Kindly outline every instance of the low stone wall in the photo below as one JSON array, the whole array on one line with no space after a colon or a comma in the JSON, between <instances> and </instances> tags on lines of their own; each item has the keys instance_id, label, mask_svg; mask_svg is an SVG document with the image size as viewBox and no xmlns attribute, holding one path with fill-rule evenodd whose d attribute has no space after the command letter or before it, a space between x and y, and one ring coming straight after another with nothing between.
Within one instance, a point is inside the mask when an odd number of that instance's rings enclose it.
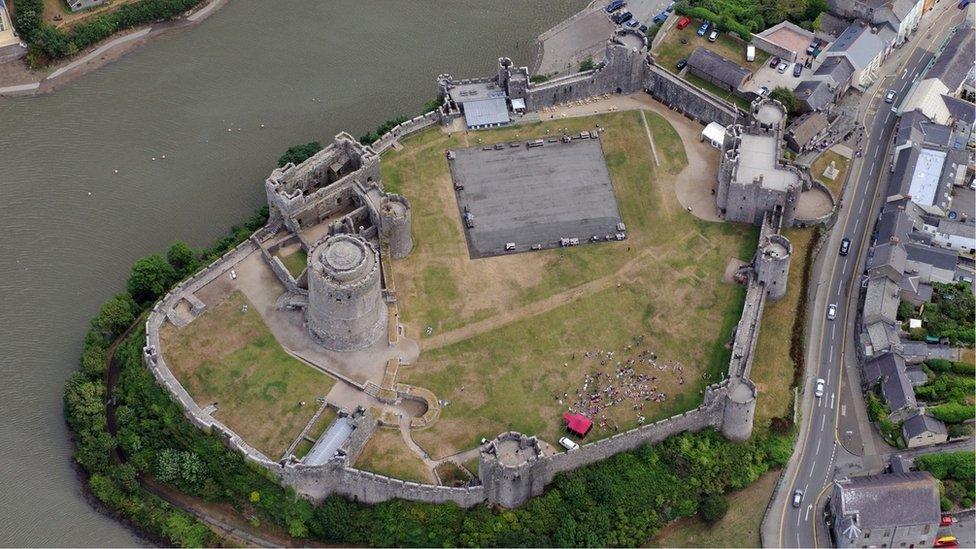
<instances>
[{"instance_id":1,"label":"low stone wall","mask_svg":"<svg viewBox=\"0 0 976 549\"><path fill-rule=\"evenodd\" d=\"M811 219L804 219L794 218L794 226L804 228L819 224L827 225L833 220L837 210L838 199L829 188L819 181L811 178L811 188L818 190L827 194L830 199L832 207L830 212L822 216Z\"/></svg>"},{"instance_id":2,"label":"low stone wall","mask_svg":"<svg viewBox=\"0 0 976 549\"><path fill-rule=\"evenodd\" d=\"M404 137L433 125L441 123L442 119L442 115L441 108L416 117L396 126L388 132L372 143L371 147L378 155L383 153L393 145L393 143Z\"/></svg>"}]
</instances>

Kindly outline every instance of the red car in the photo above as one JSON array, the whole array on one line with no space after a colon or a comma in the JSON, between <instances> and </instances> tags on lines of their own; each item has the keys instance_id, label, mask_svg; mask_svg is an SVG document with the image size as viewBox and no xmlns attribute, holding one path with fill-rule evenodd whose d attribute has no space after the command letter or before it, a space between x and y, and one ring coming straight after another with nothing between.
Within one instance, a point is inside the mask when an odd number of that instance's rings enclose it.
<instances>
[{"instance_id":1,"label":"red car","mask_svg":"<svg viewBox=\"0 0 976 549\"><path fill-rule=\"evenodd\" d=\"M944 515L941 517L940 526L946 527L944 526L951 526L954 522L954 518L950 515Z\"/></svg>"},{"instance_id":2,"label":"red car","mask_svg":"<svg viewBox=\"0 0 976 549\"><path fill-rule=\"evenodd\" d=\"M683 17L677 24L676 26L678 30L681 30L685 28L690 24L691 20L691 19L687 17Z\"/></svg>"}]
</instances>

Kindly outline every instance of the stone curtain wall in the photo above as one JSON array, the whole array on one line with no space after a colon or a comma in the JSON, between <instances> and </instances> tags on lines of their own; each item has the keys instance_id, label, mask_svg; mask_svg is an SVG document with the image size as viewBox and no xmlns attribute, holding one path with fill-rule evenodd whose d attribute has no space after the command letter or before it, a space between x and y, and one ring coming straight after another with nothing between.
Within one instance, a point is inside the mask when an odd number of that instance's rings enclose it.
<instances>
[{"instance_id":1,"label":"stone curtain wall","mask_svg":"<svg viewBox=\"0 0 976 549\"><path fill-rule=\"evenodd\" d=\"M736 121L738 110L734 105L702 91L651 62L646 64L643 85L644 89L656 99L671 108L705 125L711 122L717 122L725 126L731 125Z\"/></svg>"},{"instance_id":2,"label":"stone curtain wall","mask_svg":"<svg viewBox=\"0 0 976 549\"><path fill-rule=\"evenodd\" d=\"M406 136L441 122L442 120L442 114L441 109L437 109L416 117L396 126L371 144L371 147L378 156L391 147L393 143Z\"/></svg>"}]
</instances>

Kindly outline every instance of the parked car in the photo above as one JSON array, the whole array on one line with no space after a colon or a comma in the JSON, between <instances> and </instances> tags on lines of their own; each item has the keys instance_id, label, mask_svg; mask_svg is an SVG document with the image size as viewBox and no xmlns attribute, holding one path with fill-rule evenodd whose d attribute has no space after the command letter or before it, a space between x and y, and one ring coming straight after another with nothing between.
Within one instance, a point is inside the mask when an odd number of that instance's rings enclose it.
<instances>
[{"instance_id":1,"label":"parked car","mask_svg":"<svg viewBox=\"0 0 976 549\"><path fill-rule=\"evenodd\" d=\"M819 398L823 397L825 390L825 380L821 378L816 379L815 392L815 397Z\"/></svg>"},{"instance_id":2,"label":"parked car","mask_svg":"<svg viewBox=\"0 0 976 549\"><path fill-rule=\"evenodd\" d=\"M653 23L656 24L661 24L667 19L668 15L666 12L664 12L657 14L653 19Z\"/></svg>"},{"instance_id":3,"label":"parked car","mask_svg":"<svg viewBox=\"0 0 976 549\"><path fill-rule=\"evenodd\" d=\"M755 46L750 44L751 45L747 45L746 52L746 61L751 62L755 61L756 54L755 53Z\"/></svg>"},{"instance_id":4,"label":"parked car","mask_svg":"<svg viewBox=\"0 0 976 549\"><path fill-rule=\"evenodd\" d=\"M801 63L798 62L794 64L793 73L793 77L798 77L802 74L803 66Z\"/></svg>"},{"instance_id":5,"label":"parked car","mask_svg":"<svg viewBox=\"0 0 976 549\"><path fill-rule=\"evenodd\" d=\"M850 249L851 241L848 237L844 237L841 243L839 252L842 257L848 255Z\"/></svg>"},{"instance_id":6,"label":"parked car","mask_svg":"<svg viewBox=\"0 0 976 549\"><path fill-rule=\"evenodd\" d=\"M757 92L760 96L764 97L768 95L770 93L770 89L766 86L760 86Z\"/></svg>"},{"instance_id":7,"label":"parked car","mask_svg":"<svg viewBox=\"0 0 976 549\"><path fill-rule=\"evenodd\" d=\"M646 34L648 30L648 26L643 24L638 27L639 32Z\"/></svg>"},{"instance_id":8,"label":"parked car","mask_svg":"<svg viewBox=\"0 0 976 549\"><path fill-rule=\"evenodd\" d=\"M665 11L668 12L668 13L673 12L675 4L672 0L666 8Z\"/></svg>"},{"instance_id":9,"label":"parked car","mask_svg":"<svg viewBox=\"0 0 976 549\"><path fill-rule=\"evenodd\" d=\"M697 32L697 35L701 37L705 36L706 32L707 32L709 27L710 27L710 23L708 21L704 21L699 28Z\"/></svg>"},{"instance_id":10,"label":"parked car","mask_svg":"<svg viewBox=\"0 0 976 549\"><path fill-rule=\"evenodd\" d=\"M780 57L777 56L773 56L769 62L769 68L777 68L781 61Z\"/></svg>"},{"instance_id":11,"label":"parked car","mask_svg":"<svg viewBox=\"0 0 976 549\"><path fill-rule=\"evenodd\" d=\"M678 22L676 26L678 30L681 30L685 28L690 24L691 20L689 17L682 17Z\"/></svg>"},{"instance_id":12,"label":"parked car","mask_svg":"<svg viewBox=\"0 0 976 549\"><path fill-rule=\"evenodd\" d=\"M620 9L626 5L626 1L622 0L613 0L606 6L605 10L607 13L611 13L615 11Z\"/></svg>"},{"instance_id":13,"label":"parked car","mask_svg":"<svg viewBox=\"0 0 976 549\"><path fill-rule=\"evenodd\" d=\"M970 0L961 0L958 5L959 10L960 9L964 9L970 4Z\"/></svg>"},{"instance_id":14,"label":"parked car","mask_svg":"<svg viewBox=\"0 0 976 549\"><path fill-rule=\"evenodd\" d=\"M951 535L946 536L942 536L936 539L933 547L958 547L958 541L956 537Z\"/></svg>"},{"instance_id":15,"label":"parked car","mask_svg":"<svg viewBox=\"0 0 976 549\"><path fill-rule=\"evenodd\" d=\"M622 24L629 20L633 17L632 13L629 11L622 11L624 12L619 12L613 15L612 19L615 24Z\"/></svg>"},{"instance_id":16,"label":"parked car","mask_svg":"<svg viewBox=\"0 0 976 549\"><path fill-rule=\"evenodd\" d=\"M827 310L826 318L830 321L836 320L837 310L837 304L829 304Z\"/></svg>"},{"instance_id":17,"label":"parked car","mask_svg":"<svg viewBox=\"0 0 976 549\"><path fill-rule=\"evenodd\" d=\"M885 98L885 103L890 104L894 103L897 97L897 92L894 90L889 90L886 95Z\"/></svg>"},{"instance_id":18,"label":"parked car","mask_svg":"<svg viewBox=\"0 0 976 549\"><path fill-rule=\"evenodd\" d=\"M793 493L792 502L792 506L795 508L799 508L801 504L803 495L803 490L798 489Z\"/></svg>"},{"instance_id":19,"label":"parked car","mask_svg":"<svg viewBox=\"0 0 976 549\"><path fill-rule=\"evenodd\" d=\"M559 440L560 445L564 447L567 450L574 450L580 446L575 442L566 437L561 437Z\"/></svg>"},{"instance_id":20,"label":"parked car","mask_svg":"<svg viewBox=\"0 0 976 549\"><path fill-rule=\"evenodd\" d=\"M718 31L717 29L713 29L708 38L709 43L710 42L716 42L716 41L718 37Z\"/></svg>"},{"instance_id":21,"label":"parked car","mask_svg":"<svg viewBox=\"0 0 976 549\"><path fill-rule=\"evenodd\" d=\"M781 62L778 66L777 68L777 72L781 74L785 73L789 66L789 64L785 62Z\"/></svg>"},{"instance_id":22,"label":"parked car","mask_svg":"<svg viewBox=\"0 0 976 549\"><path fill-rule=\"evenodd\" d=\"M819 46L819 42L818 40L814 40L808 47L806 50L807 55L808 54L812 54L817 50Z\"/></svg>"},{"instance_id":23,"label":"parked car","mask_svg":"<svg viewBox=\"0 0 976 549\"><path fill-rule=\"evenodd\" d=\"M943 515L941 518L940 522L940 526L951 526L954 522L954 518L950 515Z\"/></svg>"},{"instance_id":24,"label":"parked car","mask_svg":"<svg viewBox=\"0 0 976 549\"><path fill-rule=\"evenodd\" d=\"M637 28L641 25L640 21L634 18L632 18L625 23L626 26L630 28Z\"/></svg>"},{"instance_id":25,"label":"parked car","mask_svg":"<svg viewBox=\"0 0 976 549\"><path fill-rule=\"evenodd\" d=\"M687 66L687 59L683 58L676 63L676 68L679 72Z\"/></svg>"}]
</instances>

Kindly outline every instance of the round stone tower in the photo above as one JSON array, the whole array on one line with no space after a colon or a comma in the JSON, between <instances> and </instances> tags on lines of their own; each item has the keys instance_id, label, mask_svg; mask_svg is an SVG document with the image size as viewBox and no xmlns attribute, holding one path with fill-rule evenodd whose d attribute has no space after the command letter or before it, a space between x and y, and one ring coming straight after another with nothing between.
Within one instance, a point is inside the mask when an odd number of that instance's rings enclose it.
<instances>
[{"instance_id":1,"label":"round stone tower","mask_svg":"<svg viewBox=\"0 0 976 549\"><path fill-rule=\"evenodd\" d=\"M757 392L755 384L747 378L731 378L724 410L721 431L727 439L735 441L743 441L749 438L752 431Z\"/></svg>"},{"instance_id":2,"label":"round stone tower","mask_svg":"<svg viewBox=\"0 0 976 549\"><path fill-rule=\"evenodd\" d=\"M376 342L386 330L387 308L382 297L379 256L377 250L367 241L358 235L336 234L319 241L313 248L308 261L308 305L306 309L306 319L310 334L326 348L338 351L358 350L369 346Z\"/></svg>"},{"instance_id":3,"label":"round stone tower","mask_svg":"<svg viewBox=\"0 0 976 549\"><path fill-rule=\"evenodd\" d=\"M479 457L479 478L484 488L485 497L489 502L509 508L517 507L527 502L530 498L543 492L545 485L543 454L537 439L514 431L508 431L481 446Z\"/></svg>"},{"instance_id":4,"label":"round stone tower","mask_svg":"<svg viewBox=\"0 0 976 549\"><path fill-rule=\"evenodd\" d=\"M790 242L785 236L778 234L773 234L761 239L757 252L755 269L758 281L765 285L768 297L772 299L779 299L785 295L792 251L792 246Z\"/></svg>"},{"instance_id":5,"label":"round stone tower","mask_svg":"<svg viewBox=\"0 0 976 549\"><path fill-rule=\"evenodd\" d=\"M396 260L407 256L411 250L413 245L411 231L411 213L408 201L405 197L394 194L389 194L384 198L380 207L380 224L381 238L388 243L391 256Z\"/></svg>"}]
</instances>

